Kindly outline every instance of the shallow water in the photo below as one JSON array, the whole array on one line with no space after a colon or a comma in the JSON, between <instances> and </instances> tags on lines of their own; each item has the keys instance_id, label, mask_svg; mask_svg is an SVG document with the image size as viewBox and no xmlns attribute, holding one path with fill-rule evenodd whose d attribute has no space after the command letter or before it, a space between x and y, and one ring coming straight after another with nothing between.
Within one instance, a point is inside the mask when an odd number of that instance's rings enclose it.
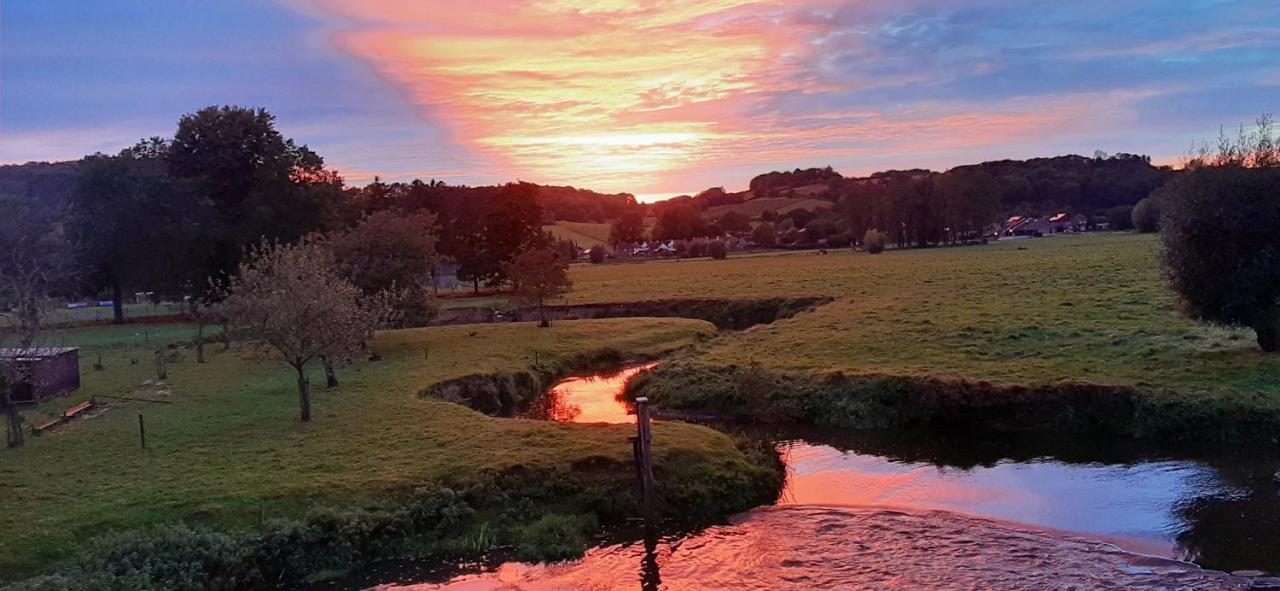
<instances>
[{"instance_id":1,"label":"shallow water","mask_svg":"<svg viewBox=\"0 0 1280 591\"><path fill-rule=\"evenodd\" d=\"M570 589L598 591L618 589L805 589L820 588L951 589L1243 589L1263 582L1203 570L1179 560L1193 561L1209 569L1280 572L1280 460L1238 449L1161 450L1126 441L1068 441L1019 436L899 431L853 432L792 428L756 434L778 442L789 469L788 483L777 507L758 509L737 517L732 524L660 540L598 548L580 562L551 566L507 564L491 572L461 577L443 584L412 585L408 589ZM633 422L632 407L617 398L625 381L644 368L632 368L611 375L568 379L557 385L531 416L571 422Z\"/></svg>"}]
</instances>

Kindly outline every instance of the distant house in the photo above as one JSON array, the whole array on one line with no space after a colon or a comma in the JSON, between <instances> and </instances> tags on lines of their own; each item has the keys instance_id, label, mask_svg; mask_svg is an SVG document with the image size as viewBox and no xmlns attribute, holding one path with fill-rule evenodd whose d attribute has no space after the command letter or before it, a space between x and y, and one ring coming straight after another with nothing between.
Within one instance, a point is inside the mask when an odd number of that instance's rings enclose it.
<instances>
[{"instance_id":1,"label":"distant house","mask_svg":"<svg viewBox=\"0 0 1280 591\"><path fill-rule=\"evenodd\" d=\"M1086 216L1079 214L1074 215L1063 212L1050 217L1048 221L1051 225L1054 233L1073 232L1082 232L1087 230L1089 221Z\"/></svg>"},{"instance_id":2,"label":"distant house","mask_svg":"<svg viewBox=\"0 0 1280 591\"><path fill-rule=\"evenodd\" d=\"M16 368L17 380L12 386L11 399L18 402L38 402L80 388L80 380L78 348L70 347L41 347L39 348L16 348L0 349L0 360L10 363Z\"/></svg>"},{"instance_id":3,"label":"distant house","mask_svg":"<svg viewBox=\"0 0 1280 591\"><path fill-rule=\"evenodd\" d=\"M1013 216L1009 218L1001 232L1001 238L1030 237L1036 237L1054 233L1054 226L1049 221L1036 217Z\"/></svg>"}]
</instances>

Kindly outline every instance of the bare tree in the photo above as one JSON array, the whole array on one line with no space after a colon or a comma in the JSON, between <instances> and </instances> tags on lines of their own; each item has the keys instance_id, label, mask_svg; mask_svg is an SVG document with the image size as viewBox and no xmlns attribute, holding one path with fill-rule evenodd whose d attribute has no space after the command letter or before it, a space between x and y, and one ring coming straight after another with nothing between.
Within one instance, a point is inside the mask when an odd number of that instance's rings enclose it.
<instances>
[{"instance_id":1,"label":"bare tree","mask_svg":"<svg viewBox=\"0 0 1280 591\"><path fill-rule=\"evenodd\" d=\"M51 293L71 282L75 274L74 247L54 220L58 217L41 203L12 199L0 200L0 261L0 309L10 309L12 320L0 328L0 348L12 349L0 359L0 405L6 418L7 445L14 448L23 445L22 418L13 395L16 383L24 378L18 359L25 357L23 351L35 352L43 323L46 304Z\"/></svg>"},{"instance_id":2,"label":"bare tree","mask_svg":"<svg viewBox=\"0 0 1280 591\"><path fill-rule=\"evenodd\" d=\"M553 248L527 250L519 254L505 268L514 293L519 300L538 305L540 327L548 327L550 323L545 311L546 301L569 291L573 285L567 274L568 263Z\"/></svg>"},{"instance_id":3,"label":"bare tree","mask_svg":"<svg viewBox=\"0 0 1280 591\"><path fill-rule=\"evenodd\" d=\"M310 394L304 371L308 363L317 359L336 360L349 357L364 348L376 329L388 319L387 298L363 296L360 290L338 272L327 249L316 240L305 239L296 245L265 243L249 249L236 277L225 287L224 311L234 326L252 338L260 339L278 351L286 363L296 371L301 421L310 421Z\"/></svg>"}]
</instances>

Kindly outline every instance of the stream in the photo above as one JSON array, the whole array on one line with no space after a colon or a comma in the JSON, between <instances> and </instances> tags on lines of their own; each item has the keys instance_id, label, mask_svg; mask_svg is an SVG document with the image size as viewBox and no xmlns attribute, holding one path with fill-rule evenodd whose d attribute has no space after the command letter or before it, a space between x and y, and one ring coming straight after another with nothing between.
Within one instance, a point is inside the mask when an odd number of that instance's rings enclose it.
<instances>
[{"instance_id":1,"label":"stream","mask_svg":"<svg viewBox=\"0 0 1280 591\"><path fill-rule=\"evenodd\" d=\"M404 591L611 590L926 589L1280 589L1280 579L1265 575L1280 572L1280 459L1256 450L1198 445L1193 449L1158 448L1132 441L1081 441L1008 435L895 431L841 431L788 427L750 432L776 441L788 467L788 482L779 503L735 516L730 523L691 533L596 548L580 561L555 565L505 564L443 582L402 582L377 588ZM634 423L630 406L618 398L626 381L649 366L636 366L611 374L564 379L529 413L529 418L570 422Z\"/></svg>"}]
</instances>

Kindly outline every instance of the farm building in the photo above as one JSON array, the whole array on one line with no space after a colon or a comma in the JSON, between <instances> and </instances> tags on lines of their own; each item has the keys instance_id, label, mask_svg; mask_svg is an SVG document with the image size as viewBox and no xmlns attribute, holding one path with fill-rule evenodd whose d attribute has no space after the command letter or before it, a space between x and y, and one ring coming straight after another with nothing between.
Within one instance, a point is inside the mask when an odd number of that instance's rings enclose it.
<instances>
[{"instance_id":1,"label":"farm building","mask_svg":"<svg viewBox=\"0 0 1280 591\"><path fill-rule=\"evenodd\" d=\"M20 349L0 349L0 360L15 367L17 379L10 398L18 402L38 402L80 388L80 378L78 348L70 347L41 347Z\"/></svg>"}]
</instances>

